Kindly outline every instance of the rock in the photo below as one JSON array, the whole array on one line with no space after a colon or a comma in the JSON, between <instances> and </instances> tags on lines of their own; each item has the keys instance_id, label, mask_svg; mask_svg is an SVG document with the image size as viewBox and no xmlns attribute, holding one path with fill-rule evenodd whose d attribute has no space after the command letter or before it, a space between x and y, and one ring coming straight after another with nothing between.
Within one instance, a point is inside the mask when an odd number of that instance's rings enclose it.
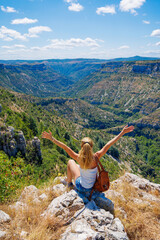
<instances>
[{"instance_id":1,"label":"rock","mask_svg":"<svg viewBox=\"0 0 160 240\"><path fill-rule=\"evenodd\" d=\"M5 153L11 157L12 156L14 156L14 158L19 150L23 155L25 155L26 149L26 143L25 138L22 131L19 131L19 132L15 134L15 131L13 127L12 126L8 126L10 127L4 129L0 131L0 139L1 137L0 145L0 149L2 149Z\"/></svg>"},{"instance_id":2,"label":"rock","mask_svg":"<svg viewBox=\"0 0 160 240\"><path fill-rule=\"evenodd\" d=\"M0 239L5 239L5 238L7 234L5 231L1 231L0 229Z\"/></svg>"},{"instance_id":3,"label":"rock","mask_svg":"<svg viewBox=\"0 0 160 240\"><path fill-rule=\"evenodd\" d=\"M124 229L124 228L121 222L118 218L115 218L112 223L111 228L110 226L110 230L115 231L121 232L125 232Z\"/></svg>"},{"instance_id":4,"label":"rock","mask_svg":"<svg viewBox=\"0 0 160 240\"><path fill-rule=\"evenodd\" d=\"M48 198L46 194L44 193L40 195L39 198L41 201L47 200Z\"/></svg>"},{"instance_id":5,"label":"rock","mask_svg":"<svg viewBox=\"0 0 160 240\"><path fill-rule=\"evenodd\" d=\"M116 236L120 233L120 237L124 237L124 239L128 239L123 226L121 222L118 218L114 219L114 216L107 210L109 205L113 205L112 204L111 200L105 198L103 194L94 193L94 200L89 201L84 205L84 196L82 197L79 193L74 190L69 191L71 192L66 192L62 195L54 199L48 207L46 211L41 215L42 217L51 216L55 215L63 219L66 223L66 225L69 225L65 232L62 235L60 239L62 240L66 239L70 240L75 239L104 239L108 236ZM103 205L103 209L98 206L97 207L96 200L100 206L102 200L102 205L106 204L107 208Z\"/></svg>"},{"instance_id":6,"label":"rock","mask_svg":"<svg viewBox=\"0 0 160 240\"><path fill-rule=\"evenodd\" d=\"M25 231L21 231L20 235L21 239L21 240L25 240L26 238L29 234L29 233Z\"/></svg>"},{"instance_id":7,"label":"rock","mask_svg":"<svg viewBox=\"0 0 160 240\"><path fill-rule=\"evenodd\" d=\"M153 191L157 190L160 194L160 184L153 183L146 179L140 177L136 175L129 173L125 173L125 175L114 181L112 184L117 185L121 184L119 183L124 183L125 181L132 184L132 185L138 189L140 189L148 192L149 191Z\"/></svg>"},{"instance_id":8,"label":"rock","mask_svg":"<svg viewBox=\"0 0 160 240\"><path fill-rule=\"evenodd\" d=\"M24 189L19 199L20 202L23 202L29 199L32 200L36 199L37 198L38 200L38 190L34 185L30 185L30 186L24 188Z\"/></svg>"},{"instance_id":9,"label":"rock","mask_svg":"<svg viewBox=\"0 0 160 240\"><path fill-rule=\"evenodd\" d=\"M0 223L7 222L11 221L11 219L9 215L4 212L5 211L0 210Z\"/></svg>"},{"instance_id":10,"label":"rock","mask_svg":"<svg viewBox=\"0 0 160 240\"><path fill-rule=\"evenodd\" d=\"M56 193L61 194L65 192L66 191L66 187L62 184L58 184L54 186L53 186L52 190L58 192Z\"/></svg>"},{"instance_id":11,"label":"rock","mask_svg":"<svg viewBox=\"0 0 160 240\"><path fill-rule=\"evenodd\" d=\"M124 230L124 228L121 222L118 218L114 219L114 217L109 211L105 211L104 209L99 208L93 200L89 201L84 207L75 213L73 217L69 219L67 223L71 224L61 236L61 240L68 239L80 239L84 240L89 239L106 239L107 236L113 236L119 233L119 236L127 240L127 235ZM74 204L74 200L72 204Z\"/></svg>"},{"instance_id":12,"label":"rock","mask_svg":"<svg viewBox=\"0 0 160 240\"><path fill-rule=\"evenodd\" d=\"M40 204L42 202L38 199L40 198L34 198L32 202L35 204Z\"/></svg>"},{"instance_id":13,"label":"rock","mask_svg":"<svg viewBox=\"0 0 160 240\"><path fill-rule=\"evenodd\" d=\"M51 215L49 216L56 215L56 216L60 215L65 218L68 217L65 215L69 213L69 208L74 202L74 208L80 209L85 206L84 205L83 201L74 190L71 190L71 191L67 193L67 192L60 196L52 200L52 201L49 205L47 209L42 215L42 216ZM77 200L78 198L77 204L73 201Z\"/></svg>"},{"instance_id":14,"label":"rock","mask_svg":"<svg viewBox=\"0 0 160 240\"><path fill-rule=\"evenodd\" d=\"M20 152L21 150L21 152L24 156L26 152L26 141L24 135L22 131L18 131L17 143L17 147Z\"/></svg>"},{"instance_id":15,"label":"rock","mask_svg":"<svg viewBox=\"0 0 160 240\"><path fill-rule=\"evenodd\" d=\"M42 156L40 144L40 139L39 141L38 137L33 137L35 138L31 141L33 142L31 142L37 157L38 157L39 161L39 163L42 163Z\"/></svg>"},{"instance_id":16,"label":"rock","mask_svg":"<svg viewBox=\"0 0 160 240\"><path fill-rule=\"evenodd\" d=\"M2 105L0 103L0 114L2 111Z\"/></svg>"},{"instance_id":17,"label":"rock","mask_svg":"<svg viewBox=\"0 0 160 240\"><path fill-rule=\"evenodd\" d=\"M72 223L71 226L68 227L64 234L61 235L61 240L73 240L78 239L78 240L95 239L100 239L100 234L94 231L91 227L87 222L86 220L82 219L83 220L78 220Z\"/></svg>"},{"instance_id":18,"label":"rock","mask_svg":"<svg viewBox=\"0 0 160 240\"><path fill-rule=\"evenodd\" d=\"M122 201L126 201L123 195L118 192L114 190L110 190L112 189L108 190L105 194L105 197L110 198L113 200L117 198L121 199Z\"/></svg>"},{"instance_id":19,"label":"rock","mask_svg":"<svg viewBox=\"0 0 160 240\"><path fill-rule=\"evenodd\" d=\"M58 184L62 183L65 179L65 177L56 177L53 182L54 184Z\"/></svg>"},{"instance_id":20,"label":"rock","mask_svg":"<svg viewBox=\"0 0 160 240\"><path fill-rule=\"evenodd\" d=\"M129 240L129 238L128 238L126 233L111 231L113 230L108 230L107 235L108 239L111 240Z\"/></svg>"},{"instance_id":21,"label":"rock","mask_svg":"<svg viewBox=\"0 0 160 240\"><path fill-rule=\"evenodd\" d=\"M22 212L27 206L28 205L20 201L18 201L12 205L10 205L8 206L12 209L15 209L15 211L19 211L21 209Z\"/></svg>"}]
</instances>

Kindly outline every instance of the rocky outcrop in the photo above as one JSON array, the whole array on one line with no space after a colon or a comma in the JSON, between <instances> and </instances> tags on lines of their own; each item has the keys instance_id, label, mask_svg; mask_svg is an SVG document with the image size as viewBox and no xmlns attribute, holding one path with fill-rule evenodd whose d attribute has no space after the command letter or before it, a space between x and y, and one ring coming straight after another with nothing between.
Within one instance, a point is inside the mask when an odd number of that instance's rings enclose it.
<instances>
[{"instance_id":1,"label":"rocky outcrop","mask_svg":"<svg viewBox=\"0 0 160 240\"><path fill-rule=\"evenodd\" d=\"M148 180L131 173L126 173L125 175L119 178L112 183L115 185L119 185L124 182L127 182L131 184L136 188L137 188L137 192L139 190L143 190L147 192L154 191L156 190L157 191L160 193L160 184L158 184L151 182Z\"/></svg>"},{"instance_id":2,"label":"rocky outcrop","mask_svg":"<svg viewBox=\"0 0 160 240\"><path fill-rule=\"evenodd\" d=\"M160 73L160 63L158 62L156 63L147 63L144 65L138 65L140 64L133 65L132 70L135 74L136 73L151 74Z\"/></svg>"},{"instance_id":3,"label":"rocky outcrop","mask_svg":"<svg viewBox=\"0 0 160 240\"><path fill-rule=\"evenodd\" d=\"M79 239L83 240L90 239L106 239L107 236L109 240L114 239L120 240L121 239L126 240L128 239L127 235L124 230L124 228L121 222L118 218L114 218L113 214L113 203L108 199L103 197L103 194L98 194L93 195L94 200L88 201L88 199L83 195L74 190L69 191L71 192L66 192L62 195L56 198L50 203L48 207L45 211L40 217L50 217L54 216L58 217L64 221L68 227L65 232L61 235L60 240L70 240ZM100 197L103 202L100 209L98 205L100 202ZM99 201L96 199L99 198ZM104 209L108 209L107 211Z\"/></svg>"},{"instance_id":4,"label":"rocky outcrop","mask_svg":"<svg viewBox=\"0 0 160 240\"><path fill-rule=\"evenodd\" d=\"M32 151L34 152L33 157L38 160L39 163L42 163L42 156L40 144L40 139L39 141L38 137L34 137L33 140L28 143L26 143L25 137L22 131L17 131L11 126L6 127L4 124L1 126L0 127L0 150L3 150L9 157L14 156L12 157L16 157L17 153L20 152L24 157L26 154L27 144L30 144L31 148L28 148L28 151ZM0 111L1 109L1 104L0 106Z\"/></svg>"},{"instance_id":5,"label":"rocky outcrop","mask_svg":"<svg viewBox=\"0 0 160 240\"><path fill-rule=\"evenodd\" d=\"M23 132L21 131L16 132L14 128L10 126L8 127L3 126L3 127L0 128L0 150L3 150L6 154L10 156L14 156L14 158L19 150L24 156L26 152L26 141Z\"/></svg>"},{"instance_id":6,"label":"rocky outcrop","mask_svg":"<svg viewBox=\"0 0 160 240\"><path fill-rule=\"evenodd\" d=\"M0 211L0 223L2 223L11 221L11 220L10 216L1 210Z\"/></svg>"},{"instance_id":7,"label":"rocky outcrop","mask_svg":"<svg viewBox=\"0 0 160 240\"><path fill-rule=\"evenodd\" d=\"M63 184L59 184L61 178L59 177L55 179L54 186L47 188L44 193L32 185L25 188L17 202L9 207L22 214L27 212L27 219L29 218L30 206L35 208L47 203L46 207L41 209L46 209L40 211L38 217L41 223L55 220L61 222L61 226L62 230L56 239L65 240L73 240L77 239L84 240L88 239L93 240L127 240L129 239L122 223L118 216L115 217L113 213L113 204L110 198L117 203L117 199L120 204L116 207L127 223L128 219L128 212L123 207L127 205L128 201L138 209L138 206L145 206L151 209L153 202L160 203L158 196L150 193L154 191L160 192L160 184L156 184L130 173L126 173L125 175L111 183L111 189L104 194L98 193L94 193L91 201L88 200L87 195L83 195L75 190L68 190ZM24 228L24 224L23 227L19 227L18 232L15 228L15 235L18 239L23 240L28 238L33 233ZM124 193L121 187L126 184L135 188L136 195L135 196L130 192ZM3 227L4 221L1 225L0 232L3 236L8 236L9 232ZM48 193L52 193L55 197L50 200ZM5 217L5 221L14 221L14 219L8 218ZM156 223L156 219L153 219L154 223ZM102 206L99 202L103 202ZM57 193L60 194L57 198ZM151 238L157 240L158 238ZM129 198L126 198L128 194ZM3 213L3 215L7 216Z\"/></svg>"},{"instance_id":8,"label":"rocky outcrop","mask_svg":"<svg viewBox=\"0 0 160 240\"><path fill-rule=\"evenodd\" d=\"M42 161L42 156L40 144L40 139L39 141L38 137L34 137L34 138L31 142L34 149L35 153L38 158L41 163Z\"/></svg>"}]
</instances>

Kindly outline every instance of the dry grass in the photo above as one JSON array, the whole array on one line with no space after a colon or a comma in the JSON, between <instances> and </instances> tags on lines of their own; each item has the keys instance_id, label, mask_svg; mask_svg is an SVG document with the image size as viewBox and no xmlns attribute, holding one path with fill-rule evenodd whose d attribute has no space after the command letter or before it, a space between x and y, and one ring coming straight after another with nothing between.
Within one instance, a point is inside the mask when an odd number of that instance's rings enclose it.
<instances>
[{"instance_id":1,"label":"dry grass","mask_svg":"<svg viewBox=\"0 0 160 240\"><path fill-rule=\"evenodd\" d=\"M3 230L7 231L7 235L6 240L19 240L21 239L20 235L22 231L24 231L28 233L27 237L24 238L27 240L58 240L60 235L65 231L66 225L65 227L65 222L61 219L57 217L53 216L54 217L41 217L41 215L47 208L50 203L54 198L58 196L58 192L52 191L50 186L46 189L47 190L43 189L40 190L40 194L44 193L46 194L48 198L39 203L34 203L31 198L30 196L24 200L26 204L27 202L27 206L16 210L12 207L10 207L7 204L1 205L1 210L2 210L8 214L9 214L12 219L11 223L6 223L1 226Z\"/></svg>"},{"instance_id":2,"label":"dry grass","mask_svg":"<svg viewBox=\"0 0 160 240\"><path fill-rule=\"evenodd\" d=\"M143 199L139 193L139 191L131 185L126 182L124 182L121 186L120 184L116 190L117 191L119 191L124 197L126 201L124 201L119 197L113 200L115 205L115 216L121 219L130 240L159 240L160 238L160 229L159 225L160 217L160 205L158 201L156 202L143 200ZM154 196L155 194L158 198L160 195L156 190ZM137 202L134 201L134 199L137 199ZM113 191L114 190L114 186L112 186ZM125 215L124 213L126 213L126 217Z\"/></svg>"}]
</instances>

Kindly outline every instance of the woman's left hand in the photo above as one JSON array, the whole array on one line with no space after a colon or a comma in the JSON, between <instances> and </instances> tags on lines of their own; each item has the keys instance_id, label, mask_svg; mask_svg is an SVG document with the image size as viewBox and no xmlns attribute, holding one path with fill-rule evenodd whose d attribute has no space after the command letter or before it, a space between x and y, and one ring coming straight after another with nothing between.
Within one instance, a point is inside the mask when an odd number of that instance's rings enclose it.
<instances>
[{"instance_id":1,"label":"woman's left hand","mask_svg":"<svg viewBox=\"0 0 160 240\"><path fill-rule=\"evenodd\" d=\"M127 125L123 128L122 132L125 134L133 131L134 130L134 126L132 125L128 127L128 125Z\"/></svg>"},{"instance_id":2,"label":"woman's left hand","mask_svg":"<svg viewBox=\"0 0 160 240\"><path fill-rule=\"evenodd\" d=\"M49 133L45 131L42 133L42 138L45 138L52 141L53 140L55 139L52 137L52 134L50 130Z\"/></svg>"}]
</instances>

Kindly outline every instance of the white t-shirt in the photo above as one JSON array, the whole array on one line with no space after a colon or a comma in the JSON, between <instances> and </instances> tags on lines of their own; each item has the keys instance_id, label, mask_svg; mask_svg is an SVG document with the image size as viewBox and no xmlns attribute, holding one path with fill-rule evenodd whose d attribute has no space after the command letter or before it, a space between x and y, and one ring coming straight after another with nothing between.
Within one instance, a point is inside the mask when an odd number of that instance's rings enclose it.
<instances>
[{"instance_id":1,"label":"white t-shirt","mask_svg":"<svg viewBox=\"0 0 160 240\"><path fill-rule=\"evenodd\" d=\"M94 184L96 180L97 170L98 170L97 167L96 167L92 169L82 169L79 165L80 171L80 175L81 177L80 182L82 186L83 187L88 189L93 187Z\"/></svg>"}]
</instances>

